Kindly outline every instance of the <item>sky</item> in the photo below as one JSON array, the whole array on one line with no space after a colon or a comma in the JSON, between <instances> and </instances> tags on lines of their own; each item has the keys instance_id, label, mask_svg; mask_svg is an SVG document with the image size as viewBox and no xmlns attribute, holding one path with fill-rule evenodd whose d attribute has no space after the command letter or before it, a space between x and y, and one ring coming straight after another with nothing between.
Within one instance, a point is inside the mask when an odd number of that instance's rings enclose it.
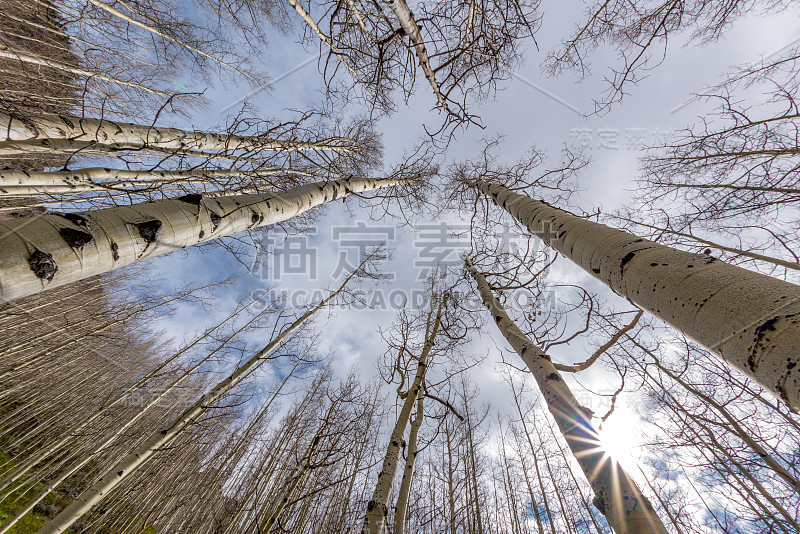
<instances>
[{"instance_id":1,"label":"sky","mask_svg":"<svg viewBox=\"0 0 800 534\"><path fill-rule=\"evenodd\" d=\"M613 49L600 49L591 56L592 74L582 81L570 74L548 79L539 68L546 55L583 19L583 3L573 1L545 0L540 8L544 16L536 38L539 50L529 45L523 65L503 84L493 100L471 110L481 116L484 129L473 127L457 136L449 148L443 165L471 157L481 148L481 138L502 135L501 160L510 164L533 145L555 158L563 146L583 150L592 162L579 176L580 189L570 203L589 213L599 208L606 214L630 201L642 144L650 144L670 137L709 110L708 104L690 97L716 81L734 65L754 61L800 39L799 9L774 16L738 19L720 41L701 48L685 45L685 35L670 42L666 59L605 116L583 116L593 110L592 98L602 94L608 64L617 64ZM356 201L348 200L349 211L340 203L327 206L315 232L290 244L303 250L267 258L267 277L255 258L249 269L222 250L187 249L151 261L151 269L167 283L203 281L235 272L241 279L221 293L216 311L187 305L158 325L161 330L179 340L224 317L247 293L278 283L278 289L295 296L333 285L332 273L341 265L342 253L349 264L357 262L359 249L347 246L347 239L359 231L358 222L366 223L378 239L386 239L394 256L385 269L396 277L382 286L383 294L420 292L424 285L418 275L427 254L450 252L445 259L458 261L459 245L424 237L440 231L443 221L451 227L462 223L455 214L443 220L420 219L414 228L395 228L393 221L371 222ZM269 118L285 117L288 109L305 109L322 101L322 78L316 65L317 48L306 49L291 36L275 34L268 49L252 60L271 76L273 89L251 97ZM377 328L390 326L397 309L378 310L337 310L316 321L323 353L330 351L334 369L343 375L354 367L364 376L374 376L376 360L386 350ZM378 120L377 129L382 133L387 165L398 161L412 142L424 134L421 124L436 125L439 118L427 85L418 82L416 94L392 115ZM488 356L471 374L481 391L481 398L500 409L510 404L510 390L497 373L501 350L508 354L508 346L493 328L486 328L469 347L472 354ZM236 111L239 100L251 92L250 86L227 83L206 89L209 106L191 117L191 126L205 130L223 125L228 114ZM580 284L622 310L631 307L601 286L596 280L567 261L561 261L550 279ZM600 368L583 373L579 381L593 389L614 391L616 381ZM609 423L621 434L630 431L632 409L623 402ZM574 383L576 395L597 412L603 412L602 399L584 395ZM589 354L572 349L571 361L583 360ZM284 272L279 281L273 280L277 261ZM296 263L305 258L306 265L286 263L291 255ZM287 267L295 266L299 272L286 275Z\"/></svg>"}]
</instances>

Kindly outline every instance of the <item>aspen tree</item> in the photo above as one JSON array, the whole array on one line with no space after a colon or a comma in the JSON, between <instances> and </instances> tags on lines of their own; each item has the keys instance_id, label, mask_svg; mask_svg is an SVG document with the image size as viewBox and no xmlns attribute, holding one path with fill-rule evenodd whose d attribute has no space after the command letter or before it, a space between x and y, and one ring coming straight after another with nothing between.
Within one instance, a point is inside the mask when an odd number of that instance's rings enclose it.
<instances>
[{"instance_id":1,"label":"aspen tree","mask_svg":"<svg viewBox=\"0 0 800 534\"><path fill-rule=\"evenodd\" d=\"M295 403L290 413L283 417L275 430L271 432L263 442L264 446L251 451L253 468L252 478L245 480L238 497L239 503L231 521L221 533L237 532L240 525L253 525L258 528L259 514L267 513L266 504L262 503L264 490L270 482L275 480L289 464L292 452L300 447L305 431L312 423L311 412L313 403L318 401L318 394L321 388L330 381L330 370L326 369L313 378L310 385L306 386L303 398L299 403ZM271 407L280 390L278 390L262 408L259 417ZM283 381L281 388L287 382Z\"/></svg>"},{"instance_id":2,"label":"aspen tree","mask_svg":"<svg viewBox=\"0 0 800 534\"><path fill-rule=\"evenodd\" d=\"M535 456L536 452L532 447L531 452L535 463L539 489L541 493L541 499L536 495L530 481L528 470L525 461L526 453L519 452L520 461L530 501L530 506L535 517L537 528L539 534L545 534L542 522L542 509L538 503L541 500L548 519L548 523L552 532L554 528L553 522L549 511L547 499L544 486L538 468L538 462ZM520 440L518 432L514 432L515 440ZM518 452L523 449L518 443ZM529 440L531 436L525 433Z\"/></svg>"},{"instance_id":3,"label":"aspen tree","mask_svg":"<svg viewBox=\"0 0 800 534\"><path fill-rule=\"evenodd\" d=\"M177 389L201 367L214 357L234 338L250 326L266 312L270 310L271 305L255 316L243 326L237 329L204 357L181 374L146 403L131 417L96 445L71 467L63 472L38 495L34 498L29 500L20 511L0 528L0 534L4 534L20 520L29 511L59 485L93 459L102 451L108 447L144 415L151 408L158 405L162 399ZM43 450L21 466L9 477L2 481L6 486L37 462L53 453L71 437L67 435L53 445ZM113 402L99 410L86 420L76 429L79 432L94 421L98 416L117 402ZM226 319L223 324L238 315L245 307ZM155 372L157 373L165 364L161 364ZM203 338L198 338L190 347ZM151 376L156 373L150 372L147 376ZM172 357L166 361L172 361Z\"/></svg>"},{"instance_id":4,"label":"aspen tree","mask_svg":"<svg viewBox=\"0 0 800 534\"><path fill-rule=\"evenodd\" d=\"M411 422L409 437L407 444L406 461L398 494L396 504L393 533L396 534L404 534L406 529L406 519L411 492L411 488L414 475L416 459L418 452L418 434L424 418L424 396L417 392L416 412L414 418Z\"/></svg>"},{"instance_id":5,"label":"aspen tree","mask_svg":"<svg viewBox=\"0 0 800 534\"><path fill-rule=\"evenodd\" d=\"M91 315L84 320L47 333L3 351L2 356L11 357L18 353L23 354L44 341L66 338L65 340L49 346L44 350L33 354L20 361L15 361L12 366L0 372L0 379L40 362L44 358L56 352L84 342L88 339L101 336L126 322L131 323L135 319L151 318L165 315L168 311L170 305L182 300L188 301L195 293L206 289L210 286L202 286L183 291L166 298L154 298L143 301L130 303L103 322L99 321L101 317Z\"/></svg>"},{"instance_id":6,"label":"aspen tree","mask_svg":"<svg viewBox=\"0 0 800 534\"><path fill-rule=\"evenodd\" d=\"M765 447L745 430L740 423L728 409L710 396L703 393L667 368L657 360L653 361L657 368L676 383L714 409L726 422L731 431L739 438L777 475L790 487L797 493L800 493L800 482L795 474L790 472L782 463L782 459L774 457Z\"/></svg>"},{"instance_id":7,"label":"aspen tree","mask_svg":"<svg viewBox=\"0 0 800 534\"><path fill-rule=\"evenodd\" d=\"M466 494L467 517L469 529L482 534L484 529L484 517L485 513L482 509L482 502L481 489L479 481L479 456L476 445L477 440L476 431L488 414L488 407L483 413L472 407L477 397L477 389L467 381L463 374L460 381L459 396L465 413L462 426L464 437L462 444L465 450L461 454L465 457L464 467Z\"/></svg>"},{"instance_id":8,"label":"aspen tree","mask_svg":"<svg viewBox=\"0 0 800 534\"><path fill-rule=\"evenodd\" d=\"M424 385L425 377L428 367L428 360L441 326L443 310L446 305L447 297L446 293L439 298L431 300L431 308L428 313L424 346L417 360L417 369L413 380L409 385L402 408L392 431L374 492L367 506L362 533L367 534L382 534L388 511L388 503L400 461L400 452L406 429L410 420L413 408ZM434 303L437 299L439 303L434 312Z\"/></svg>"},{"instance_id":9,"label":"aspen tree","mask_svg":"<svg viewBox=\"0 0 800 534\"><path fill-rule=\"evenodd\" d=\"M59 1L36 1L2 10L3 43L9 46L4 52L11 58L4 61L3 70L14 81L8 84L8 100L31 109L62 111L69 109L123 112L136 116L147 110L157 110L164 104L161 95L169 97L173 104L181 103L194 104L202 101L197 95L176 86L175 80L209 75L209 66L217 66L221 76L228 78L235 73L262 89L266 76L251 70L245 57L264 45L263 32L252 30L264 22L245 19L270 15L266 6L248 9L250 18L241 10L206 5L202 2L183 4L129 0L112 4L102 1L75 3ZM206 16L183 18L186 9ZM43 92L35 83L46 86ZM34 91L24 91L31 85Z\"/></svg>"},{"instance_id":10,"label":"aspen tree","mask_svg":"<svg viewBox=\"0 0 800 534\"><path fill-rule=\"evenodd\" d=\"M299 469L292 471L283 486L284 486L278 496L278 507L267 517L259 521L258 531L271 532L277 523L278 520L288 505L291 497L312 467L318 447L331 421L332 416L337 406L342 399L338 398L333 401L327 411L317 431L312 438L305 451L300 461Z\"/></svg>"},{"instance_id":11,"label":"aspen tree","mask_svg":"<svg viewBox=\"0 0 800 534\"><path fill-rule=\"evenodd\" d=\"M512 533L519 533L521 529L519 518L520 506L516 501L515 490L515 486L511 480L512 469L509 462L505 440L505 435L502 428L500 430L500 450L502 459L502 463L500 467L501 474L500 478L502 479L506 496L508 497L508 516L512 519L511 527Z\"/></svg>"},{"instance_id":12,"label":"aspen tree","mask_svg":"<svg viewBox=\"0 0 800 534\"><path fill-rule=\"evenodd\" d=\"M179 185L203 183L216 179L239 179L244 178L255 179L280 173L289 173L305 176L310 174L298 169L290 171L277 167L267 167L261 170L226 169L168 170L147 170L137 171L102 168L92 168L39 172L9 169L0 170L0 196L32 196L44 194L75 194L99 190L115 190L125 188L140 188L145 189L168 185Z\"/></svg>"},{"instance_id":13,"label":"aspen tree","mask_svg":"<svg viewBox=\"0 0 800 534\"><path fill-rule=\"evenodd\" d=\"M209 406L220 399L253 371L259 367L268 356L289 340L296 331L345 291L347 284L364 269L365 263L371 259L371 254L345 280L341 286L287 327L268 344L184 411L177 419L163 426L163 430L157 431L149 437L141 447L131 453L73 501L53 519L40 530L40 534L51 534L62 533L74 522L100 501L134 471L150 459L157 450L167 445L187 427L196 422L205 413Z\"/></svg>"},{"instance_id":14,"label":"aspen tree","mask_svg":"<svg viewBox=\"0 0 800 534\"><path fill-rule=\"evenodd\" d=\"M383 180L350 178L345 180L312 183L283 192L213 198L209 199L198 193L173 199L122 207L58 215L45 215L30 219L0 222L0 299L7 301L88 277L175 250L245 230L285 221L314 207L349 195L402 184L407 180L388 179Z\"/></svg>"},{"instance_id":15,"label":"aspen tree","mask_svg":"<svg viewBox=\"0 0 800 534\"><path fill-rule=\"evenodd\" d=\"M628 342L620 345L626 360L642 377L648 401L646 412L654 430L648 437L647 446L655 451L671 451L667 457L662 458L668 470L674 472L682 465L687 480L694 479L707 487L697 498L705 506L704 497L712 500L724 515L756 518L753 529L768 530L771 520L790 523L800 500L792 482L797 479L798 465L797 445L800 435L790 422L772 406L761 405L735 378L736 371L686 343L686 353L674 362L661 347L654 347L630 336ZM674 507L675 522L685 522L681 509ZM730 500L730 492L742 493L742 499ZM663 477L668 481L677 478L669 473ZM737 477L722 475L731 469ZM678 490L685 480L677 480ZM693 363L688 367L684 364L687 359Z\"/></svg>"},{"instance_id":16,"label":"aspen tree","mask_svg":"<svg viewBox=\"0 0 800 534\"><path fill-rule=\"evenodd\" d=\"M100 0L88 0L91 4L122 20L142 28L152 34L175 43L184 49L188 50L197 55L201 56L241 74L257 84L261 85L259 80L250 73L244 71L238 67L216 57L156 27L124 13ZM137 12L130 4L125 4L126 8L131 12L139 16L143 15Z\"/></svg>"},{"instance_id":17,"label":"aspen tree","mask_svg":"<svg viewBox=\"0 0 800 534\"><path fill-rule=\"evenodd\" d=\"M62 149L91 148L105 150L159 150L178 154L184 151L221 151L225 152L275 150L317 150L348 151L353 149L351 140L337 138L315 142L273 139L262 136L243 136L197 131L190 131L146 125L119 122L103 119L85 118L62 115L29 114L18 116L0 111L0 124L5 137L0 143L0 154L37 150L50 150L52 143Z\"/></svg>"},{"instance_id":18,"label":"aspen tree","mask_svg":"<svg viewBox=\"0 0 800 534\"><path fill-rule=\"evenodd\" d=\"M454 459L452 437L453 430L452 426L445 426L445 434L447 458L447 485L448 517L447 523L451 534L456 534L458 525L456 505L456 483L454 474L457 466L453 463L458 461Z\"/></svg>"},{"instance_id":19,"label":"aspen tree","mask_svg":"<svg viewBox=\"0 0 800 534\"><path fill-rule=\"evenodd\" d=\"M338 72L338 64L343 65L354 82L361 85L369 95L369 105L390 112L395 106L389 94L397 88L407 100L414 91L417 68L421 71L438 110L444 114L444 125L435 133L441 133L453 125L477 122L477 117L470 113L471 101L479 101L492 95L498 82L510 77L513 66L521 56L521 46L524 39L532 37L538 25L537 3L517 0L476 0L448 2L411 6L404 0L385 0L369 3L346 0L327 0L318 7L324 18L314 18L311 8L305 9L298 0L287 1L319 41L322 53L327 55L325 72L329 93L338 93L332 82Z\"/></svg>"},{"instance_id":20,"label":"aspen tree","mask_svg":"<svg viewBox=\"0 0 800 534\"><path fill-rule=\"evenodd\" d=\"M92 72L81 68L75 67L45 58L23 53L18 51L12 52L6 50L6 46L0 49L0 59L11 60L16 60L33 65L63 71L72 75L76 75L91 78L95 78L135 89L158 96L169 97L171 93L164 91L151 88L144 84L131 81L123 80L97 72Z\"/></svg>"},{"instance_id":21,"label":"aspen tree","mask_svg":"<svg viewBox=\"0 0 800 534\"><path fill-rule=\"evenodd\" d=\"M641 227L659 236L662 242L666 240L672 244L681 244L687 247L708 247L706 252L715 252L719 251L730 254L732 258L738 260L749 259L787 269L800 270L800 263L773 256L766 255L753 250L730 246L695 235L691 229L681 231L674 228L657 226L632 219L625 215L615 214L612 218L637 227Z\"/></svg>"},{"instance_id":22,"label":"aspen tree","mask_svg":"<svg viewBox=\"0 0 800 534\"><path fill-rule=\"evenodd\" d=\"M699 121L651 147L643 161L635 214L624 212L619 215L659 237L660 242L700 248L706 247L739 264L749 263L755 269L796 281L799 248L797 214L800 203L798 160L800 153L795 135L800 119L797 104L800 93L796 78L800 60L800 47L791 42L787 47L758 61L735 67L720 84L704 89L702 99L715 106L713 110ZM744 103L737 97L744 94L760 96Z\"/></svg>"},{"instance_id":23,"label":"aspen tree","mask_svg":"<svg viewBox=\"0 0 800 534\"><path fill-rule=\"evenodd\" d=\"M572 487L570 485L570 492L575 497L579 498L579 502L585 507L586 513L589 517L591 522L598 533L602 531L589 504L589 500L585 498L581 485L574 473L572 467L564 449L556 436L553 426L548 418L547 425L556 447L563 461L562 465L569 474L576 490L577 495L571 491ZM579 510L582 505L578 505Z\"/></svg>"},{"instance_id":24,"label":"aspen tree","mask_svg":"<svg viewBox=\"0 0 800 534\"><path fill-rule=\"evenodd\" d=\"M616 532L628 534L643 532L662 532L666 534L666 530L647 499L638 488L633 480L617 463L610 460L603 449L599 436L592 426L584 409L577 401L548 356L532 343L510 319L493 294L484 276L466 259L466 270L475 279L482 301L491 314L498 328L522 359L535 379L549 410L591 485L596 497L595 502Z\"/></svg>"},{"instance_id":25,"label":"aspen tree","mask_svg":"<svg viewBox=\"0 0 800 534\"><path fill-rule=\"evenodd\" d=\"M523 469L525 468L524 458L527 457L533 459L533 466L536 473L536 478L542 497L542 503L544 511L544 515L547 519L551 534L555 534L556 528L553 512L550 509L550 501L547 495L547 491L539 464L539 453L540 449L535 446L533 442L533 432L528 426L526 415L523 413L520 399L522 395L522 391L517 391L513 381L509 376L509 381L511 385L511 390L514 397L514 403L522 425L522 432L519 433L515 432L515 438L521 440L518 434L525 436L525 440L528 445L528 450L527 454L520 454L520 459ZM541 531L541 513L540 508L536 507L536 520L539 522ZM531 489L531 501L536 505L536 501ZM527 481L527 473L525 477Z\"/></svg>"},{"instance_id":26,"label":"aspen tree","mask_svg":"<svg viewBox=\"0 0 800 534\"><path fill-rule=\"evenodd\" d=\"M800 407L800 288L787 282L731 265L704 254L689 253L637 237L629 233L587 220L510 190L502 185L479 180L468 184L487 196L548 245L593 275L617 293L692 338L768 388L796 412Z\"/></svg>"},{"instance_id":27,"label":"aspen tree","mask_svg":"<svg viewBox=\"0 0 800 534\"><path fill-rule=\"evenodd\" d=\"M700 456L718 476L718 480L724 481L727 491L733 490L751 507L759 521L763 521L769 528L776 526L784 532L797 531L800 527L795 517L784 505L788 501L779 501L774 494L766 488L756 474L733 455L731 450L720 442L711 430L701 419L686 411L671 405L669 392L664 392L666 409L685 430L687 438L692 445L699 443L705 444L700 450Z\"/></svg>"},{"instance_id":28,"label":"aspen tree","mask_svg":"<svg viewBox=\"0 0 800 534\"><path fill-rule=\"evenodd\" d=\"M325 530L331 519L339 520L338 516L328 517L337 507L336 502L340 483L347 478L348 462L357 460L360 443L365 436L363 430L373 419L370 409L374 407L372 387L363 388L359 386L357 375L352 372L334 388L327 386L320 398L320 406L313 412L313 417L303 424L302 437L286 461L287 467L278 478L272 482L256 525L256 532L278 531L284 529L313 532Z\"/></svg>"}]
</instances>

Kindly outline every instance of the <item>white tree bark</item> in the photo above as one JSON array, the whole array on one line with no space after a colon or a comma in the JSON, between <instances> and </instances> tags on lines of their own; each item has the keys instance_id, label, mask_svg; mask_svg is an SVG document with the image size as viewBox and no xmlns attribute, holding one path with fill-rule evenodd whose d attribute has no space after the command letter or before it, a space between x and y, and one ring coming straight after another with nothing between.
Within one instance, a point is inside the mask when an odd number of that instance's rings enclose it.
<instances>
[{"instance_id":1,"label":"white tree bark","mask_svg":"<svg viewBox=\"0 0 800 534\"><path fill-rule=\"evenodd\" d=\"M637 237L632 234L584 219L512 191L501 185L480 180L469 184L492 199L547 244L596 277L618 294L679 330L756 380L786 403L795 413L800 409L800 286L725 263L707 255L686 252Z\"/></svg>"},{"instance_id":2,"label":"white tree bark","mask_svg":"<svg viewBox=\"0 0 800 534\"><path fill-rule=\"evenodd\" d=\"M428 55L424 40L421 34L420 28L414 16L405 0L383 0L386 5L391 9L405 33L410 38L424 74L436 97L439 105L446 110L448 110L447 101L435 77L435 73L430 63L430 59Z\"/></svg>"},{"instance_id":3,"label":"white tree bark","mask_svg":"<svg viewBox=\"0 0 800 534\"><path fill-rule=\"evenodd\" d=\"M665 233L700 243L707 246L741 256L747 257L768 263L795 270L800 270L800 263L793 262L762 254L737 248L731 247L702 238L689 233L680 232L672 229L659 227L642 222L618 216L616 218L647 228L657 231L660 234Z\"/></svg>"},{"instance_id":4,"label":"white tree bark","mask_svg":"<svg viewBox=\"0 0 800 534\"><path fill-rule=\"evenodd\" d=\"M154 396L131 417L98 444L93 445L89 451L85 453L81 459L51 482L34 498L26 502L25 506L13 517L0 527L0 534L4 534L20 521L23 517L56 488L88 463L109 446L144 415L151 408L159 404L162 399L178 388L184 381L193 376L195 372L218 354L225 346L231 340L242 332L258 319L263 314L258 314L243 326L239 328L217 347L185 371L167 387ZM58 443L35 456L40 460L48 456L60 448L75 434L88 427L91 423L112 406L129 398L125 394L93 414L76 429L63 437ZM224 320L222 324L239 314L237 313ZM17 470L14 475L17 479L22 474ZM29 462L25 463L28 468L37 462ZM145 376L151 376L156 373L150 372ZM203 338L197 338L197 343ZM163 364L157 367L163 369ZM187 349L196 344L192 343ZM179 354L186 351L182 350Z\"/></svg>"},{"instance_id":5,"label":"white tree bark","mask_svg":"<svg viewBox=\"0 0 800 534\"><path fill-rule=\"evenodd\" d=\"M594 502L617 534L668 534L649 501L641 492L633 480L618 463L612 460L603 448L599 435L593 427L589 418L547 355L539 347L532 343L508 316L493 294L484 276L474 268L470 260L466 260L466 269L475 280L482 300L500 331L527 366L537 383L548 409L556 422L575 458L585 474L596 496Z\"/></svg>"},{"instance_id":6,"label":"white tree bark","mask_svg":"<svg viewBox=\"0 0 800 534\"><path fill-rule=\"evenodd\" d=\"M259 177L283 172L292 173L305 176L309 174L276 167L266 167L262 170L249 171L236 169L157 170L125 170L97 167L66 170L36 172L12 169L0 169L0 194L5 190L24 187L36 188L48 193L52 187L67 188L64 190L77 191L100 189L106 186L129 187L150 184L182 183L190 179L206 179L237 177ZM89 186L89 189L80 189L84 186Z\"/></svg>"},{"instance_id":7,"label":"white tree bark","mask_svg":"<svg viewBox=\"0 0 800 534\"><path fill-rule=\"evenodd\" d=\"M307 142L273 139L260 136L242 136L220 133L184 130L112 121L104 119L83 118L64 115L30 114L16 116L0 111L0 127L5 136L0 143L0 154L17 154L20 150L51 149L51 141L62 141L56 145L61 149L70 148L79 149L88 147L112 150L141 150L154 149L179 153L188 150L216 151L313 150L350 151L353 145L352 139L334 138L316 142Z\"/></svg>"},{"instance_id":8,"label":"white tree bark","mask_svg":"<svg viewBox=\"0 0 800 534\"><path fill-rule=\"evenodd\" d=\"M314 207L349 195L401 184L403 179L350 179L312 183L283 192L210 198L196 194L165 200L84 212L34 217L0 222L0 301L7 301L98 274L139 261L199 243L253 228L285 221Z\"/></svg>"},{"instance_id":9,"label":"white tree bark","mask_svg":"<svg viewBox=\"0 0 800 534\"><path fill-rule=\"evenodd\" d=\"M188 427L199 422L208 409L266 360L269 355L288 341L299 328L343 292L348 283L359 273L365 262L350 274L340 287L304 314L272 340L269 344L250 358L226 378L219 382L209 391L188 408L176 419L164 425L147 439L141 447L134 451L109 470L96 482L84 491L54 518L42 527L38 534L60 534L66 531L73 523L102 500L133 472L144 464L161 448L167 445Z\"/></svg>"},{"instance_id":10,"label":"white tree bark","mask_svg":"<svg viewBox=\"0 0 800 534\"><path fill-rule=\"evenodd\" d=\"M365 89L368 93L374 97L374 93L369 87L361 78L352 66L350 65L342 51L338 49L329 37L323 33L316 22L297 0L287 0L290 5L318 37L331 51L351 74Z\"/></svg>"},{"instance_id":11,"label":"white tree bark","mask_svg":"<svg viewBox=\"0 0 800 534\"><path fill-rule=\"evenodd\" d=\"M329 408L323 421L307 447L300 464L299 469L291 471L289 476L282 486L282 491L278 500L278 507L266 518L262 521L262 525L257 532L263 532L268 534L276 530L274 528L290 501L289 500L297 489L301 482L312 467L315 453L330 422L331 417L337 405L342 399L336 399Z\"/></svg>"},{"instance_id":12,"label":"white tree bark","mask_svg":"<svg viewBox=\"0 0 800 534\"><path fill-rule=\"evenodd\" d=\"M392 432L377 483L371 499L368 504L361 534L383 534L388 508L389 499L400 461L400 456L404 435L409 423L414 405L423 387L429 354L433 347L441 322L441 316L446 297L442 297L438 305L435 318L426 338L423 349L419 357L415 377L406 394L405 400Z\"/></svg>"},{"instance_id":13,"label":"white tree bark","mask_svg":"<svg viewBox=\"0 0 800 534\"><path fill-rule=\"evenodd\" d=\"M419 391L417 397L417 405L415 417L411 424L407 446L407 457L402 479L398 494L395 512L393 534L405 534L406 518L412 485L418 446L418 433L424 418L424 395L422 391Z\"/></svg>"}]
</instances>

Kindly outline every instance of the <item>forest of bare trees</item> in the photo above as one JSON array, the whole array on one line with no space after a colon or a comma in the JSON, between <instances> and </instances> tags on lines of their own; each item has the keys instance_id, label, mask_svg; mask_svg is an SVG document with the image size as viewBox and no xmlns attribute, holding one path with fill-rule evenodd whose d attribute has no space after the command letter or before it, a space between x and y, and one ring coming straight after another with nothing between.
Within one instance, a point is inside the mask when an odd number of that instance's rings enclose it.
<instances>
[{"instance_id":1,"label":"forest of bare trees","mask_svg":"<svg viewBox=\"0 0 800 534\"><path fill-rule=\"evenodd\" d=\"M554 125L522 116L531 139L518 143L519 131L490 131L498 108L525 115L506 91L523 67L550 80L574 79L595 109L581 120L619 116L659 70L680 73L671 59L679 46L712 50L745 25L799 14L786 0L589 0L567 7L535 0L285 0L0 0L0 533L193 534L361 533L368 534L800 533L800 41L713 68L717 80L679 95L705 111L672 136L642 146L627 177L600 176L605 190L626 190L625 200L602 211L584 191L598 171L589 154L559 140L560 153L532 145ZM419 268L421 227L457 228L458 251ZM339 260L334 277L279 278L279 265L290 272L297 243L313 245L315 267ZM283 105L290 90L280 82L310 63L302 91L303 107ZM394 236L341 241L342 228ZM393 308L377 303L392 291L412 296ZM280 75L291 49L305 62ZM300 303L286 298L298 286L311 296ZM358 250L358 261L346 261L345 245Z\"/></svg>"}]
</instances>

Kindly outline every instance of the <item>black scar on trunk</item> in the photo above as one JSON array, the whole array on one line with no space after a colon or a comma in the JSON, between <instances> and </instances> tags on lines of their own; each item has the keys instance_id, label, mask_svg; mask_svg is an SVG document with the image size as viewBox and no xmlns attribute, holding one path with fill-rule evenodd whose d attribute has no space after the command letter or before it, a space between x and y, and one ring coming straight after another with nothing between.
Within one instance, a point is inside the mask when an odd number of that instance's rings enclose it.
<instances>
[{"instance_id":1,"label":"black scar on trunk","mask_svg":"<svg viewBox=\"0 0 800 534\"><path fill-rule=\"evenodd\" d=\"M212 231L215 231L216 229L219 225L222 218L223 217L213 212L209 211L210 221L211 219L212 225Z\"/></svg>"},{"instance_id":2,"label":"black scar on trunk","mask_svg":"<svg viewBox=\"0 0 800 534\"><path fill-rule=\"evenodd\" d=\"M753 372L755 372L758 366L758 351L763 348L763 342L769 331L775 331L775 324L779 321L780 316L769 319L762 324L754 331L754 339L752 347L748 356L747 363L749 369Z\"/></svg>"},{"instance_id":3,"label":"black scar on trunk","mask_svg":"<svg viewBox=\"0 0 800 534\"><path fill-rule=\"evenodd\" d=\"M70 247L80 249L94 239L92 235L86 232L69 228L61 228L58 233Z\"/></svg>"},{"instance_id":4,"label":"black scar on trunk","mask_svg":"<svg viewBox=\"0 0 800 534\"><path fill-rule=\"evenodd\" d=\"M252 212L251 217L251 227L253 227L261 223L264 219L263 215L261 213L257 212Z\"/></svg>"},{"instance_id":5,"label":"black scar on trunk","mask_svg":"<svg viewBox=\"0 0 800 534\"><path fill-rule=\"evenodd\" d=\"M623 275L625 266L635 257L636 253L637 252L631 251L626 254L622 259L620 265L620 274Z\"/></svg>"},{"instance_id":6,"label":"black scar on trunk","mask_svg":"<svg viewBox=\"0 0 800 534\"><path fill-rule=\"evenodd\" d=\"M134 223L133 226L137 228L139 235L145 240L148 245L156 240L158 232L162 225L161 221L157 219L153 219L151 220L139 223Z\"/></svg>"},{"instance_id":7,"label":"black scar on trunk","mask_svg":"<svg viewBox=\"0 0 800 534\"><path fill-rule=\"evenodd\" d=\"M76 128L75 127L74 123L67 117L65 116L61 116L60 114L59 118L65 125L72 129Z\"/></svg>"},{"instance_id":8,"label":"black scar on trunk","mask_svg":"<svg viewBox=\"0 0 800 534\"><path fill-rule=\"evenodd\" d=\"M199 207L203 198L201 194L188 194L175 199L183 202L188 203Z\"/></svg>"},{"instance_id":9,"label":"black scar on trunk","mask_svg":"<svg viewBox=\"0 0 800 534\"><path fill-rule=\"evenodd\" d=\"M31 254L28 260L31 269L38 278L49 281L53 279L58 270L58 268L52 255L37 249Z\"/></svg>"},{"instance_id":10,"label":"black scar on trunk","mask_svg":"<svg viewBox=\"0 0 800 534\"><path fill-rule=\"evenodd\" d=\"M81 215L77 213L59 213L56 214L79 226L85 229L91 229L91 224L90 220Z\"/></svg>"}]
</instances>

